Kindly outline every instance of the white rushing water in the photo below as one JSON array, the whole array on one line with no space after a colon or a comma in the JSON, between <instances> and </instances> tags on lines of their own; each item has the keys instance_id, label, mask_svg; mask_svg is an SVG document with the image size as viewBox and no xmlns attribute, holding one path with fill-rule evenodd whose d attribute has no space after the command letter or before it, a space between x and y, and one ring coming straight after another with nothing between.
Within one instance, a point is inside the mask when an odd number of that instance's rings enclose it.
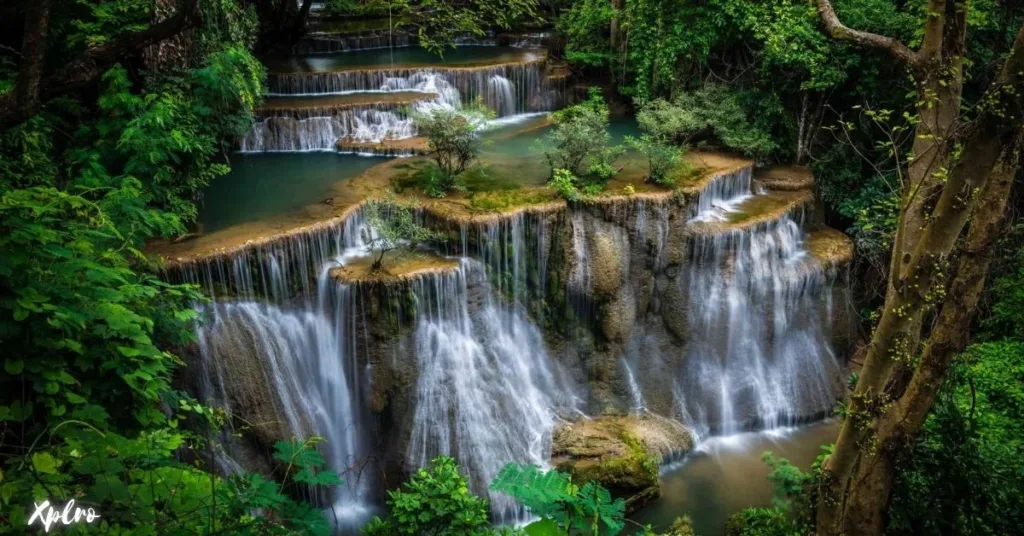
<instances>
[{"instance_id":1,"label":"white rushing water","mask_svg":"<svg viewBox=\"0 0 1024 536\"><path fill-rule=\"evenodd\" d=\"M518 120L539 112L546 112L556 108L560 97L558 89L545 87L539 64L525 63L461 69L411 68L273 74L269 76L269 95L290 97L405 92L416 92L434 96L412 104L411 109L422 114L438 109L458 109L465 104L479 100L498 115L499 119ZM315 111L320 115L295 117L291 111L282 111L280 116L263 117L257 120L249 133L237 141L241 152L280 152L333 151L339 139L360 143L379 143L385 140L407 139L416 135L415 125L403 107L387 104L377 104L357 109L331 110L326 108Z\"/></svg>"},{"instance_id":2,"label":"white rushing water","mask_svg":"<svg viewBox=\"0 0 1024 536\"><path fill-rule=\"evenodd\" d=\"M573 210L567 215L520 214L482 223L462 224L460 244L450 244L458 266L417 276L401 294L414 302L413 311L401 311L409 329L395 330L395 368L409 378L399 396L409 404L390 426L404 470L414 471L442 453L454 456L469 475L473 491L482 495L505 462L549 464L552 432L562 416L581 417L589 395L576 388L591 374L589 355L572 355L556 342L552 351L533 316L539 303L544 315L569 315L537 299L562 292L580 327L600 316L609 298L631 305L647 294L653 304L649 311L637 311L634 331L623 335L607 358L622 399L620 411L663 414L689 427L700 441L749 429L786 427L799 419L826 413L833 406L839 365L830 347L831 277L806 251L801 217L797 214L742 230L683 234L684 244L669 244L671 207L641 203L628 208L626 216ZM326 437L322 450L331 469L341 472L346 484L318 502L350 527L362 519L384 483L371 476L385 469L370 463L381 444L370 445L381 410L365 408L372 386L365 307L355 288L334 281L328 270L369 254L365 238L371 234L358 213L344 222L196 265L186 279L203 285L211 296L233 295L201 307L211 320L198 328L203 396L229 409L277 415L282 437ZM702 222L702 215L759 193L748 169L719 177L677 222L682 226ZM506 497L491 494L492 515L503 522L521 521L526 513ZM664 315L685 316L685 337L666 336ZM555 259L564 263L560 289L547 288L548 265ZM225 472L237 471L245 449L218 460ZM253 397L248 383L270 385L273 401ZM680 309L656 311L672 292L682 297ZM686 253L665 253L673 245Z\"/></svg>"},{"instance_id":3,"label":"white rushing water","mask_svg":"<svg viewBox=\"0 0 1024 536\"><path fill-rule=\"evenodd\" d=\"M691 239L689 270L680 280L689 297L689 319L691 339L688 343L687 367L683 379L688 415L700 414L719 434L731 434L751 425L768 428L785 425L796 417L826 413L835 402L834 380L839 366L831 348L826 326L831 317L830 294L826 294L824 311L820 306L820 293L831 286L829 274L811 261L803 244L803 229L795 218L786 214L774 221L748 229L726 231L712 234L698 234ZM747 173L735 173L715 182L700 197L696 221L727 210L759 192Z\"/></svg>"},{"instance_id":4,"label":"white rushing water","mask_svg":"<svg viewBox=\"0 0 1024 536\"><path fill-rule=\"evenodd\" d=\"M409 462L414 467L422 467L439 454L455 455L471 476L476 490L482 492L508 460L546 466L550 455L550 440L555 421L554 409L556 396L565 390L559 386L540 331L524 315L494 296L486 285L484 269L479 262L466 259L455 272L417 280L413 285L418 304L415 349L419 369ZM504 495L491 494L492 511L500 520L513 521L524 513ZM473 279L484 286L480 305L472 305L470 294Z\"/></svg>"}]
</instances>

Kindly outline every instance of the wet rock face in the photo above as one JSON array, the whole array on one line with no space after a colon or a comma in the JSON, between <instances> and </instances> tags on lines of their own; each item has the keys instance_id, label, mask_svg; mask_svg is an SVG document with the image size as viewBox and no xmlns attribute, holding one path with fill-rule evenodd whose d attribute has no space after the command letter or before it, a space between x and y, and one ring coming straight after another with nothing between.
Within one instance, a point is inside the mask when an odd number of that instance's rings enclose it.
<instances>
[{"instance_id":1,"label":"wet rock face","mask_svg":"<svg viewBox=\"0 0 1024 536\"><path fill-rule=\"evenodd\" d=\"M660 463L678 454L688 452L693 446L693 437L681 423L652 414L625 416L607 416L565 424L553 433L552 463L558 470L569 472L578 485L593 481L602 485L615 496L626 500L627 510L633 511L659 496L658 471Z\"/></svg>"}]
</instances>

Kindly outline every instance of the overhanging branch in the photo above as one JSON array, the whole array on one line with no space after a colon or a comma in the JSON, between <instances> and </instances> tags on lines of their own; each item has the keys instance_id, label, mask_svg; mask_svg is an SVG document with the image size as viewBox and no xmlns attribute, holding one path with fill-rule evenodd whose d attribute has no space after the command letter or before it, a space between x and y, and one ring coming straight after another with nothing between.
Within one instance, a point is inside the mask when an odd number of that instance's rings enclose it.
<instances>
[{"instance_id":1,"label":"overhanging branch","mask_svg":"<svg viewBox=\"0 0 1024 536\"><path fill-rule=\"evenodd\" d=\"M915 66L917 59L916 53L897 39L872 33L849 28L841 22L829 0L816 0L819 13L829 35L835 39L849 41L862 46L885 50L892 56L910 66Z\"/></svg>"}]
</instances>

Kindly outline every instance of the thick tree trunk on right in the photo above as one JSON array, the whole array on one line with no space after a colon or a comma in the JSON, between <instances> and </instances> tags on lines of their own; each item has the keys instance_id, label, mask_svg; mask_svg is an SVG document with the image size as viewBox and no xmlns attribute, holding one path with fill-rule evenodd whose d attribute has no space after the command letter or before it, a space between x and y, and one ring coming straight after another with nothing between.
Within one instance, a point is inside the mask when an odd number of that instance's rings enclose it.
<instances>
[{"instance_id":1,"label":"thick tree trunk on right","mask_svg":"<svg viewBox=\"0 0 1024 536\"><path fill-rule=\"evenodd\" d=\"M964 51L966 6L963 0L930 0L921 49L916 53L894 39L849 29L841 24L828 0L816 0L826 29L835 38L888 51L913 71L919 90L919 116L913 154L904 182L901 214L896 234L884 308L870 345L833 452L823 466L816 525L818 535L881 535L895 471L895 454L920 429L920 422L906 418L911 407L925 415L935 397L919 385L935 387L946 371L941 359L962 348L963 336L941 331L963 331L989 265L980 258L963 257L952 286L947 290L949 263L957 240L982 191L992 206L1004 206L1007 189L993 169L1005 148L1013 143L1021 119L1024 66L1024 26L1018 32L1013 51L989 91L981 112L969 125L962 124L959 115ZM939 326L931 332L916 370L912 367L919 352L922 318L940 304ZM977 233L992 226L978 217ZM950 151L955 143L963 148L954 161ZM973 237L982 244L985 236Z\"/></svg>"}]
</instances>

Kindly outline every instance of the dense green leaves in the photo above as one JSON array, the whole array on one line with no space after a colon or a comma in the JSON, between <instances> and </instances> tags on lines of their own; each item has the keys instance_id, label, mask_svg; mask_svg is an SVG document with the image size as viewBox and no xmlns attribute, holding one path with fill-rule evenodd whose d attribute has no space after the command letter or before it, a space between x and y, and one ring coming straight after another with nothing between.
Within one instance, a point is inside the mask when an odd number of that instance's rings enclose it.
<instances>
[{"instance_id":1,"label":"dense green leaves","mask_svg":"<svg viewBox=\"0 0 1024 536\"><path fill-rule=\"evenodd\" d=\"M490 533L487 512L487 501L474 495L469 491L468 482L459 472L459 468L452 458L442 456L432 461L429 468L419 469L400 489L389 492L388 504L390 513L387 519L375 518L364 530L365 535L376 536L435 534L439 536L457 536Z\"/></svg>"},{"instance_id":2,"label":"dense green leaves","mask_svg":"<svg viewBox=\"0 0 1024 536\"><path fill-rule=\"evenodd\" d=\"M608 107L597 88L591 88L588 100L581 103L561 110L552 114L554 126L546 137L544 148L545 155L554 177L555 171L561 169L569 171L573 177L579 178L580 182L577 186L584 187L591 184L596 185L598 192L616 172L611 163L623 153L622 147L612 145L609 130L609 114Z\"/></svg>"},{"instance_id":3,"label":"dense green leaves","mask_svg":"<svg viewBox=\"0 0 1024 536\"><path fill-rule=\"evenodd\" d=\"M462 188L459 182L460 175L477 159L484 143L478 133L495 114L479 101L458 110L442 108L412 113L419 134L427 138L431 153L437 168L427 168L426 193L432 197L445 197L450 191Z\"/></svg>"},{"instance_id":4,"label":"dense green leaves","mask_svg":"<svg viewBox=\"0 0 1024 536\"><path fill-rule=\"evenodd\" d=\"M493 490L508 494L543 519L525 528L528 534L586 535L593 536L618 534L624 527L625 502L621 499L613 500L608 490L593 482L588 482L581 487L573 484L568 474L555 471L544 471L531 465L508 464L499 472L491 486Z\"/></svg>"}]
</instances>

